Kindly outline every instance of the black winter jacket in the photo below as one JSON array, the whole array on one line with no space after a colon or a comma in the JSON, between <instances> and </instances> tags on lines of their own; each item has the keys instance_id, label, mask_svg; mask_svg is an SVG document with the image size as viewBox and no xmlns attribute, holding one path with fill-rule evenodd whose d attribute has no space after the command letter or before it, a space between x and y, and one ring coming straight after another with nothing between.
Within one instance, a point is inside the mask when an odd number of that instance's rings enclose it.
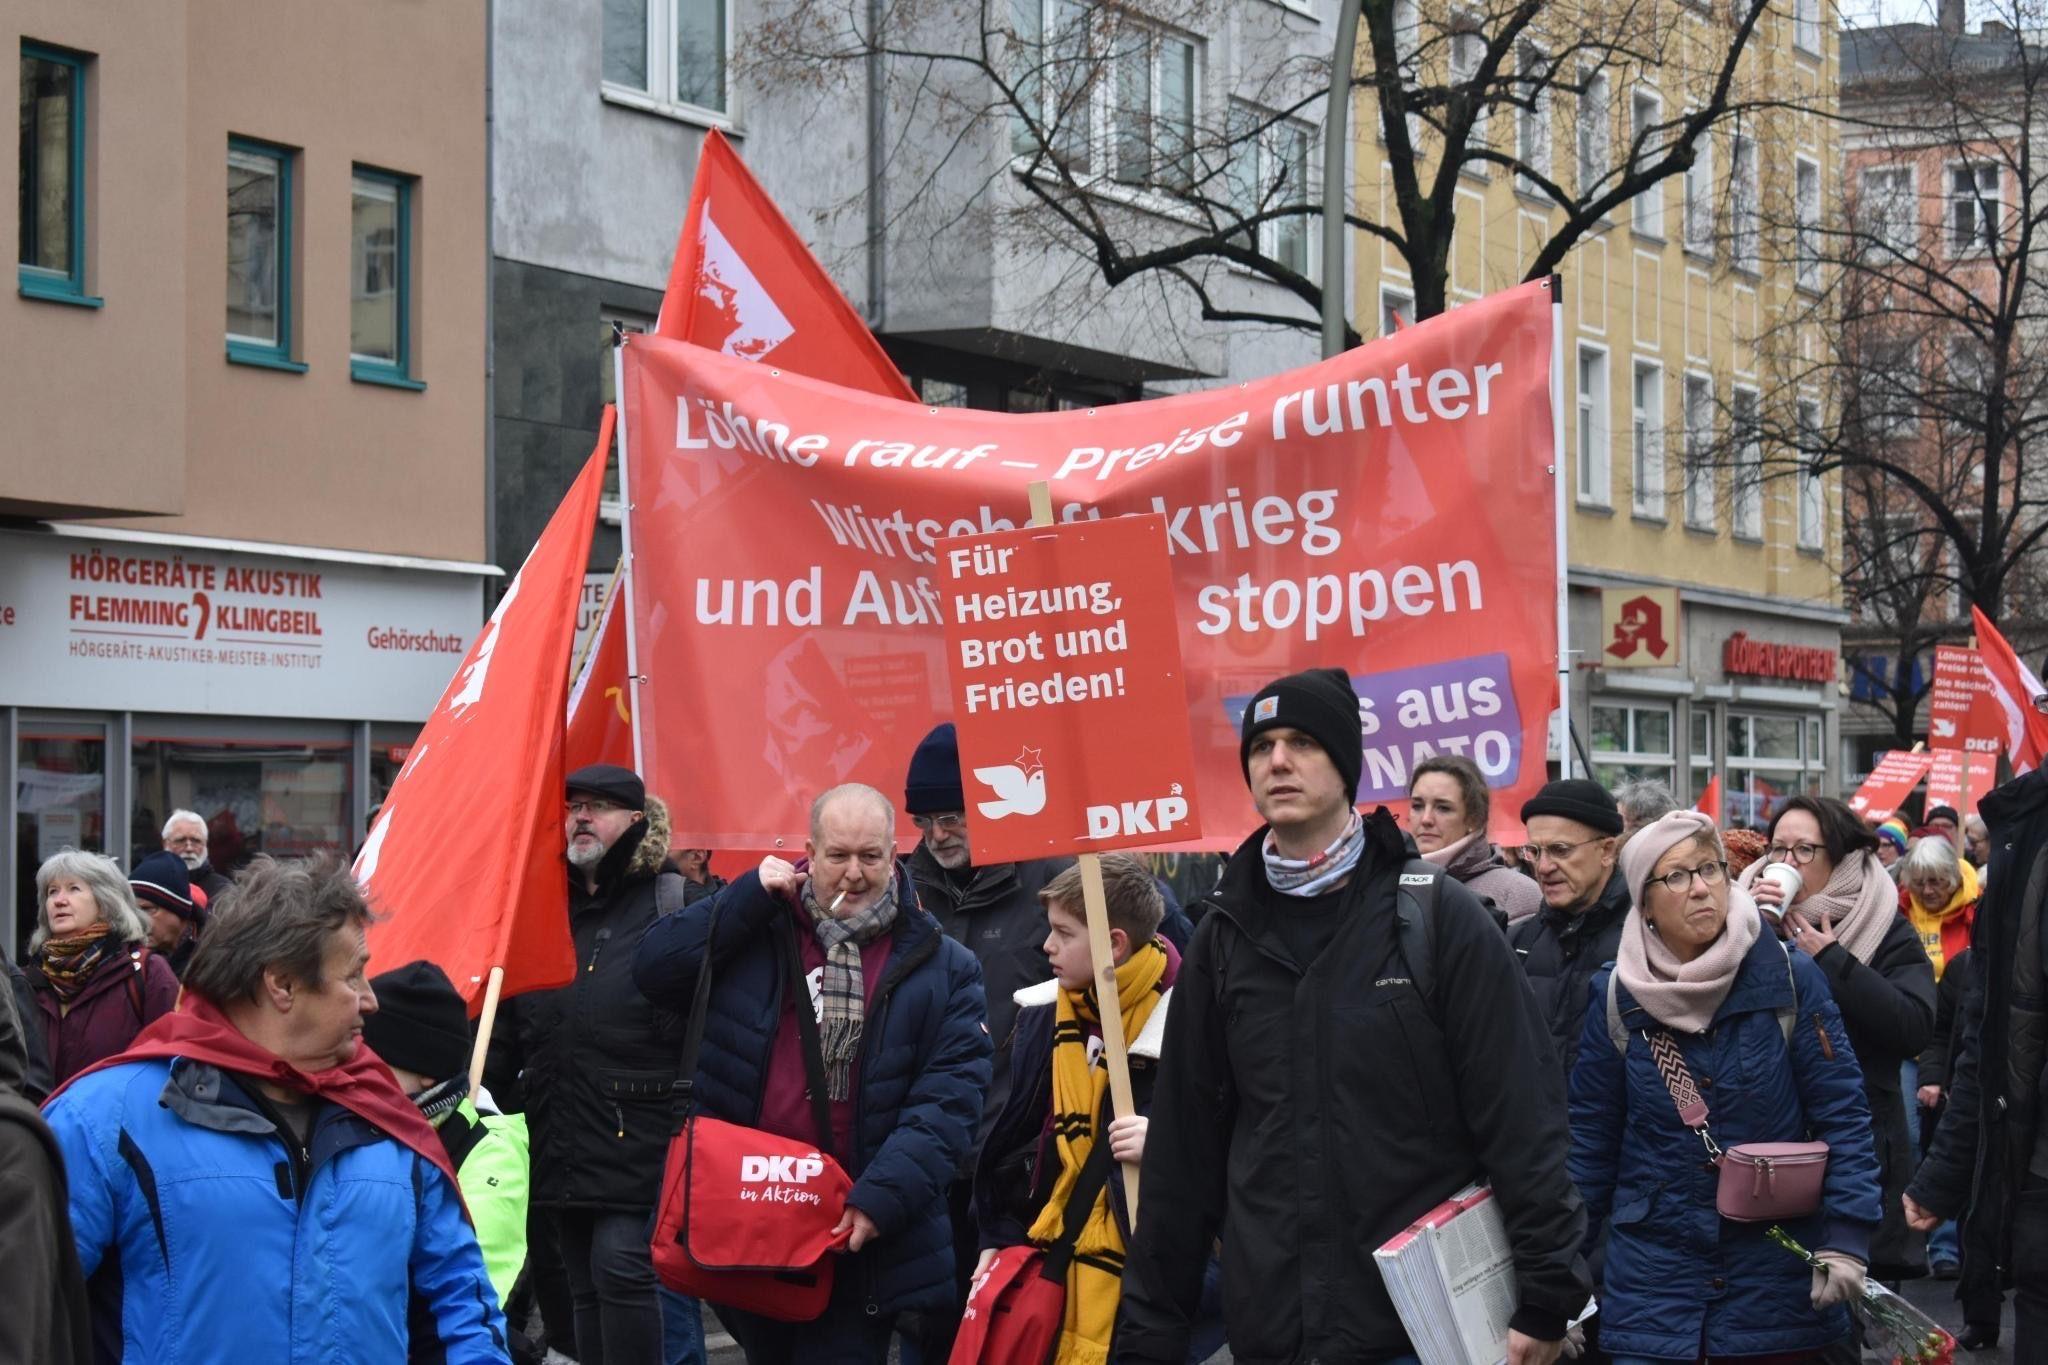
<instances>
[{"instance_id":1,"label":"black winter jacket","mask_svg":"<svg viewBox=\"0 0 2048 1365\"><path fill-rule=\"evenodd\" d=\"M1881 1174L1884 1220L1871 1244L1870 1273L1887 1281L1926 1275L1925 1238L1905 1224L1901 1201L1918 1157L1912 1150L1900 1082L1901 1064L1918 1056L1933 1035L1935 989L1932 968L1913 925L1902 915L1896 915L1868 965L1859 961L1837 944L1823 949L1814 960L1828 980L1852 1047L1861 1065Z\"/></svg>"},{"instance_id":2,"label":"black winter jacket","mask_svg":"<svg viewBox=\"0 0 2048 1365\"><path fill-rule=\"evenodd\" d=\"M1907 1191L1924 1208L1951 1219L1972 1207L1993 1219L2002 1261L2009 1264L2012 1213L2035 1151L2048 1046L2048 989L2042 950L2048 929L2048 768L2041 768L2001 786L1980 803L1992 846L1986 893L1979 906L1970 954L1979 962L1963 998L1961 1036L1950 1063L1946 1109L1932 1148Z\"/></svg>"},{"instance_id":3,"label":"black winter jacket","mask_svg":"<svg viewBox=\"0 0 2048 1365\"><path fill-rule=\"evenodd\" d=\"M596 895L586 893L580 869L569 869L571 927L578 965L575 981L561 989L517 996L503 1007L491 1051L489 1088L507 1113L524 1108L530 1128L533 1205L633 1211L650 1210L657 1201L667 1143L673 1129L672 1089L680 1063L682 1022L674 1014L656 1009L634 986L631 967L637 941L663 910L682 906L682 876L662 869L669 839L666 808L650 796L645 820L630 827L599 864Z\"/></svg>"},{"instance_id":4,"label":"black winter jacket","mask_svg":"<svg viewBox=\"0 0 2048 1365\"><path fill-rule=\"evenodd\" d=\"M1623 924L1632 903L1625 881L1617 867L1594 903L1581 914L1569 915L1549 906L1509 926L1508 938L1522 964L1539 1009L1546 1022L1564 1079L1570 1076L1585 1027L1591 979L1602 966L1617 959Z\"/></svg>"},{"instance_id":5,"label":"black winter jacket","mask_svg":"<svg viewBox=\"0 0 2048 1365\"><path fill-rule=\"evenodd\" d=\"M1242 1365L1310 1361L1366 1362L1412 1351L1371 1252L1466 1182L1490 1176L1516 1253L1519 1330L1554 1341L1590 1292L1579 1251L1585 1212L1566 1171L1567 1113L1563 1080L1529 987L1502 935L1478 899L1453 879L1441 879L1425 999L1397 945L1397 879L1410 855L1403 834L1382 808L1366 818L1367 844L1336 936L1306 969L1293 959L1270 920L1259 829L1231 857L1211 911L1201 918L1173 991L1143 1164L1138 1234L1128 1252L1115 1355L1118 1362L1183 1362L1213 1239L1221 1232L1224 1313L1233 1355Z\"/></svg>"},{"instance_id":6,"label":"black winter jacket","mask_svg":"<svg viewBox=\"0 0 2048 1365\"><path fill-rule=\"evenodd\" d=\"M1976 978L1978 957L1974 949L1966 948L1949 958L1937 983L1934 1030L1918 1061L1918 1083L1921 1087L1934 1086L1946 1088L1951 1069L1951 1059L1961 1040L1962 1004ZM1914 1103L1915 1097L1907 1096L1907 1103Z\"/></svg>"},{"instance_id":7,"label":"black winter jacket","mask_svg":"<svg viewBox=\"0 0 2048 1365\"><path fill-rule=\"evenodd\" d=\"M40 1010L34 999L33 989L23 969L17 963L0 955L6 969L24 1068L23 1074L15 1080L0 1079L18 1090L29 1101L40 1104L55 1086L48 1048L42 1032Z\"/></svg>"}]
</instances>

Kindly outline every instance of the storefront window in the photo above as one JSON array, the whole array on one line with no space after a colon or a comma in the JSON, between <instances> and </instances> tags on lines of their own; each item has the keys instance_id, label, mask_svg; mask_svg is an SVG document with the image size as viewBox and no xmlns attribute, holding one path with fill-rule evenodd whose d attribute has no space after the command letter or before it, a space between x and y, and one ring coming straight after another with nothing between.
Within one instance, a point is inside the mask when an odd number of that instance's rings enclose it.
<instances>
[{"instance_id":1,"label":"storefront window","mask_svg":"<svg viewBox=\"0 0 2048 1365\"><path fill-rule=\"evenodd\" d=\"M1795 715L1729 714L1727 725L1728 772L1726 806L1730 825L1764 829L1791 796L1820 792L1825 765L1819 742L1820 721Z\"/></svg>"},{"instance_id":2,"label":"storefront window","mask_svg":"<svg viewBox=\"0 0 2048 1365\"><path fill-rule=\"evenodd\" d=\"M350 749L345 739L290 743L138 737L134 749L134 807L132 837L138 854L157 848L163 821L174 808L198 811L209 825L209 860L218 871L230 874L261 852L280 857L300 857L323 852L347 859L355 851L350 822Z\"/></svg>"},{"instance_id":3,"label":"storefront window","mask_svg":"<svg viewBox=\"0 0 2048 1365\"><path fill-rule=\"evenodd\" d=\"M17 777L17 882L10 952L18 952L36 926L35 873L45 859L66 847L103 852L106 838L106 742L103 728L97 725L48 725L24 720L20 726Z\"/></svg>"},{"instance_id":4,"label":"storefront window","mask_svg":"<svg viewBox=\"0 0 2048 1365\"><path fill-rule=\"evenodd\" d=\"M1591 708L1593 777L1611 790L1632 780L1654 780L1670 785L1673 780L1673 717L1669 708L1596 703Z\"/></svg>"},{"instance_id":5,"label":"storefront window","mask_svg":"<svg viewBox=\"0 0 2048 1365\"><path fill-rule=\"evenodd\" d=\"M1690 712L1690 746L1689 793L1680 795L1687 802L1695 806L1705 794L1714 774L1713 731L1713 714L1705 705L1695 705ZM1717 820L1725 819L1725 809L1713 813Z\"/></svg>"}]
</instances>

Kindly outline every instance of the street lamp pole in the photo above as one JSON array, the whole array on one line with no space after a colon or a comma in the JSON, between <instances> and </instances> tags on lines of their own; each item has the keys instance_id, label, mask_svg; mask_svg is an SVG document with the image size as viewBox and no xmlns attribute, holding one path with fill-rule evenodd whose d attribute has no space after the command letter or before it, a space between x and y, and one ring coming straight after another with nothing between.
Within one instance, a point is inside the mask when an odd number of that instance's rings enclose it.
<instances>
[{"instance_id":1,"label":"street lamp pole","mask_svg":"<svg viewBox=\"0 0 2048 1365\"><path fill-rule=\"evenodd\" d=\"M1326 118L1322 206L1322 357L1333 357L1345 349L1347 288L1345 211L1349 169L1348 122L1361 0L1339 0Z\"/></svg>"}]
</instances>

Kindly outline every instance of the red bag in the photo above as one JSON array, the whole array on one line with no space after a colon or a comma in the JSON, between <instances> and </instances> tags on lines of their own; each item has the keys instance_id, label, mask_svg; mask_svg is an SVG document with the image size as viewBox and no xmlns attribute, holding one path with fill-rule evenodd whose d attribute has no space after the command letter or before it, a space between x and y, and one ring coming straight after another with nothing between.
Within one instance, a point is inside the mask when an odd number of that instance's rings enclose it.
<instances>
[{"instance_id":1,"label":"red bag","mask_svg":"<svg viewBox=\"0 0 2048 1365\"><path fill-rule=\"evenodd\" d=\"M650 1251L658 1278L675 1292L782 1321L809 1321L821 1316L830 1299L837 1253L844 1248L847 1236L832 1233L845 1210L853 1182L833 1156L829 1106L815 1016L803 1007L809 998L791 945L783 945L804 1059L819 1143L811 1144L694 1113L693 1081L710 993L711 967L708 951L698 979L685 1038L681 1077L677 1083L684 1115L669 1145ZM707 943L716 930L716 906Z\"/></svg>"}]
</instances>

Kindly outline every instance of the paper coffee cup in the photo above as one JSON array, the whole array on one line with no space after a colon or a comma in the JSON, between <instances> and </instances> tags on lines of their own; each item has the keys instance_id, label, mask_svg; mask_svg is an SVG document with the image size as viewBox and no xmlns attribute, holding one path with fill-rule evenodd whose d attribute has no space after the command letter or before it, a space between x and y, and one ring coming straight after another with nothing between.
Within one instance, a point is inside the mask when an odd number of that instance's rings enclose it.
<instances>
[{"instance_id":1,"label":"paper coffee cup","mask_svg":"<svg viewBox=\"0 0 2048 1365\"><path fill-rule=\"evenodd\" d=\"M1774 863L1765 867L1759 875L1759 881L1769 880L1779 886L1784 893L1784 902L1778 907L1762 906L1766 913L1779 917L1803 887L1803 877L1796 868L1787 863Z\"/></svg>"}]
</instances>

